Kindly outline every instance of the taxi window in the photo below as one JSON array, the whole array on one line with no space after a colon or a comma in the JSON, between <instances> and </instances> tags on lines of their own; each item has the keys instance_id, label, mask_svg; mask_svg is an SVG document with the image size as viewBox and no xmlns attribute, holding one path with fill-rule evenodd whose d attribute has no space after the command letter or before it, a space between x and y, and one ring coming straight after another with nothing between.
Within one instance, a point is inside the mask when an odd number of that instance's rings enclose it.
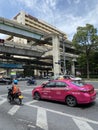
<instances>
[{"instance_id":1,"label":"taxi window","mask_svg":"<svg viewBox=\"0 0 98 130\"><path fill-rule=\"evenodd\" d=\"M77 85L75 86L81 87L85 85L86 84L82 81L72 81L72 84Z\"/></svg>"},{"instance_id":2,"label":"taxi window","mask_svg":"<svg viewBox=\"0 0 98 130\"><path fill-rule=\"evenodd\" d=\"M44 86L47 87L55 87L55 82L49 82Z\"/></svg>"},{"instance_id":3,"label":"taxi window","mask_svg":"<svg viewBox=\"0 0 98 130\"><path fill-rule=\"evenodd\" d=\"M66 83L62 82L56 82L56 87L66 87L68 85Z\"/></svg>"}]
</instances>

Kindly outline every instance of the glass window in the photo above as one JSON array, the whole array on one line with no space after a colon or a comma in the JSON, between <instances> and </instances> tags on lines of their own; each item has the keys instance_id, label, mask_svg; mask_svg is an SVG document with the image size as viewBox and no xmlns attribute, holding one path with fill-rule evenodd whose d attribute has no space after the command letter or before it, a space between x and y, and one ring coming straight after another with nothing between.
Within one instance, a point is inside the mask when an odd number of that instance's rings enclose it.
<instances>
[{"instance_id":1,"label":"glass window","mask_svg":"<svg viewBox=\"0 0 98 130\"><path fill-rule=\"evenodd\" d=\"M56 82L56 87L66 87L68 85L66 83L62 82Z\"/></svg>"},{"instance_id":2,"label":"glass window","mask_svg":"<svg viewBox=\"0 0 98 130\"><path fill-rule=\"evenodd\" d=\"M49 82L44 86L47 87L55 87L55 82Z\"/></svg>"},{"instance_id":3,"label":"glass window","mask_svg":"<svg viewBox=\"0 0 98 130\"><path fill-rule=\"evenodd\" d=\"M86 84L82 81L73 81L72 84L77 85L75 86L81 87L85 85Z\"/></svg>"}]
</instances>

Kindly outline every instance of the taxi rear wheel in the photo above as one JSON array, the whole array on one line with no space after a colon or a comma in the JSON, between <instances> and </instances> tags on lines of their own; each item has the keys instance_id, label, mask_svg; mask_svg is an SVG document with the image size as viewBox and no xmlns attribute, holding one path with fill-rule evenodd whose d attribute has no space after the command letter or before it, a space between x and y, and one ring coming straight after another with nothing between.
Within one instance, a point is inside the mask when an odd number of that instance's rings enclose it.
<instances>
[{"instance_id":1,"label":"taxi rear wheel","mask_svg":"<svg viewBox=\"0 0 98 130\"><path fill-rule=\"evenodd\" d=\"M76 98L70 95L66 97L66 104L71 107L73 107L77 105L77 103Z\"/></svg>"},{"instance_id":2,"label":"taxi rear wheel","mask_svg":"<svg viewBox=\"0 0 98 130\"><path fill-rule=\"evenodd\" d=\"M41 99L41 97L39 93L37 92L35 92L34 95L34 99L39 100Z\"/></svg>"}]
</instances>

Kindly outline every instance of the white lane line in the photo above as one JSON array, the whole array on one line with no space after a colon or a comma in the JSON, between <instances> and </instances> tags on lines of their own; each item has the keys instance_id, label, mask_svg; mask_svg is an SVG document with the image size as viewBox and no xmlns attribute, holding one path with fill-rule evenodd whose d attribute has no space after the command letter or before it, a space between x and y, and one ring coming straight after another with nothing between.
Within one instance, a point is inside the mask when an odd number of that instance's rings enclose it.
<instances>
[{"instance_id":1,"label":"white lane line","mask_svg":"<svg viewBox=\"0 0 98 130\"><path fill-rule=\"evenodd\" d=\"M4 94L0 95L2 97L3 96L7 96L7 94Z\"/></svg>"},{"instance_id":2,"label":"white lane line","mask_svg":"<svg viewBox=\"0 0 98 130\"><path fill-rule=\"evenodd\" d=\"M80 117L73 115L65 113L58 111L57 111L50 109L44 108L45 110L51 112L62 115L63 116L65 116L73 118L80 120L89 122L90 123L97 124L98 126L98 121L92 120L84 117ZM34 108L42 109L44 107L35 106L37 105L31 105L30 103L26 103L24 104Z\"/></svg>"},{"instance_id":3,"label":"white lane line","mask_svg":"<svg viewBox=\"0 0 98 130\"><path fill-rule=\"evenodd\" d=\"M73 118L74 122L75 122L79 129L80 130L93 130L93 129L87 122Z\"/></svg>"},{"instance_id":4,"label":"white lane line","mask_svg":"<svg viewBox=\"0 0 98 130\"><path fill-rule=\"evenodd\" d=\"M29 124L28 127L35 128L37 127L34 126Z\"/></svg>"},{"instance_id":5,"label":"white lane line","mask_svg":"<svg viewBox=\"0 0 98 130\"><path fill-rule=\"evenodd\" d=\"M20 121L28 124L28 127L35 128L37 127L33 125L32 124L34 123L27 120L21 119L17 119Z\"/></svg>"},{"instance_id":6,"label":"white lane line","mask_svg":"<svg viewBox=\"0 0 98 130\"><path fill-rule=\"evenodd\" d=\"M32 92L33 88L31 89L26 89L21 91L24 92L28 92L26 91L31 92Z\"/></svg>"},{"instance_id":7,"label":"white lane line","mask_svg":"<svg viewBox=\"0 0 98 130\"><path fill-rule=\"evenodd\" d=\"M0 105L1 105L7 101L7 99L4 99L0 101Z\"/></svg>"},{"instance_id":8,"label":"white lane line","mask_svg":"<svg viewBox=\"0 0 98 130\"><path fill-rule=\"evenodd\" d=\"M29 106L29 105L33 103L37 103L39 101L36 100L35 100L28 102L24 103L24 104Z\"/></svg>"},{"instance_id":9,"label":"white lane line","mask_svg":"<svg viewBox=\"0 0 98 130\"><path fill-rule=\"evenodd\" d=\"M37 126L45 130L48 130L47 118L46 111L44 108L38 108L37 114L37 118L36 125Z\"/></svg>"},{"instance_id":10,"label":"white lane line","mask_svg":"<svg viewBox=\"0 0 98 130\"><path fill-rule=\"evenodd\" d=\"M8 114L13 115L17 112L20 107L21 106L15 105L8 111Z\"/></svg>"}]
</instances>

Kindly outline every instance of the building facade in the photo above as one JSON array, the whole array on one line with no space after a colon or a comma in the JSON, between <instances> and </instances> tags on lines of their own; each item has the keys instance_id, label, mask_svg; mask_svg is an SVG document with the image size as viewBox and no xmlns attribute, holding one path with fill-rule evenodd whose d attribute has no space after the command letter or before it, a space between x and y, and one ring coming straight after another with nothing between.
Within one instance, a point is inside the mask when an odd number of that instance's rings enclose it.
<instances>
[{"instance_id":1,"label":"building facade","mask_svg":"<svg viewBox=\"0 0 98 130\"><path fill-rule=\"evenodd\" d=\"M21 24L25 25L31 28L33 28L40 32L42 32L43 36L41 42L43 38L44 43L43 41L42 43L40 42L35 42L32 40L15 37L10 37L7 39L13 40L13 41L18 43L19 44L32 44L30 45L35 46L39 49L43 48L43 53L42 57L40 57L39 61L43 61L47 63L47 65L37 65L37 64L34 66L39 66L44 66L44 70L40 70L40 68L39 69L35 68L34 70L34 74L37 75L48 75L49 73L53 73L55 75L70 73L75 75L75 63L78 56L75 51L75 49L72 45L71 41L68 40L67 37L66 33L65 33L61 31L55 27L45 22L30 15L22 11L20 13L16 15L13 19L14 20ZM44 48L47 48L47 51L44 52ZM49 67L50 64L50 69L46 69Z\"/></svg>"}]
</instances>

